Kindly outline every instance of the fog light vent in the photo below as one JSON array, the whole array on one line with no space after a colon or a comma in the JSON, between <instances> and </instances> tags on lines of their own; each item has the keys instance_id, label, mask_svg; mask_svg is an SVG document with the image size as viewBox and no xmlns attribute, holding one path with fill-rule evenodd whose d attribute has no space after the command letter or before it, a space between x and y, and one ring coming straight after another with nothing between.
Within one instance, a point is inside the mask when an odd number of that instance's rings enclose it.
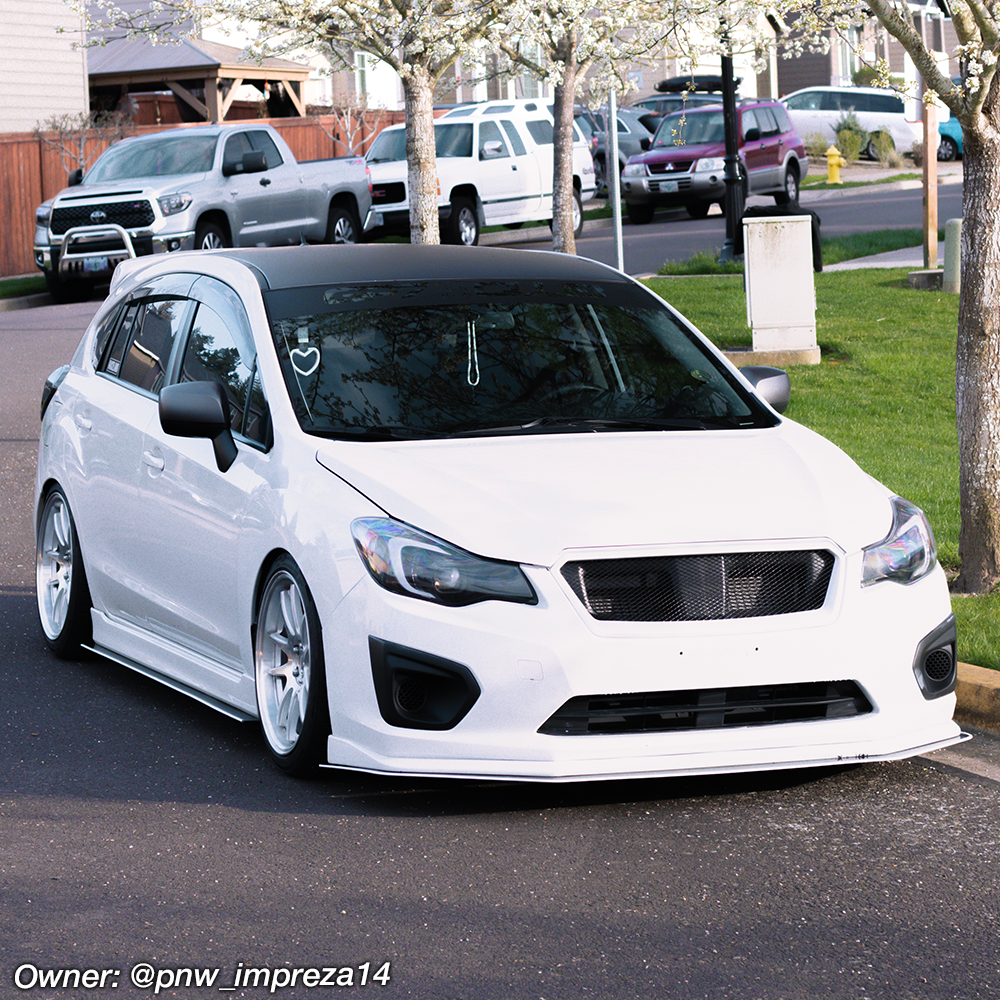
<instances>
[{"instance_id":1,"label":"fog light vent","mask_svg":"<svg viewBox=\"0 0 1000 1000\"><path fill-rule=\"evenodd\" d=\"M913 661L913 673L924 697L929 700L943 696L954 690L957 679L957 657L956 653L957 637L953 614L919 643Z\"/></svg>"},{"instance_id":2,"label":"fog light vent","mask_svg":"<svg viewBox=\"0 0 1000 1000\"><path fill-rule=\"evenodd\" d=\"M443 730L455 727L476 702L482 690L466 665L369 636L373 680L380 713L385 721L391 725L405 728Z\"/></svg>"}]
</instances>

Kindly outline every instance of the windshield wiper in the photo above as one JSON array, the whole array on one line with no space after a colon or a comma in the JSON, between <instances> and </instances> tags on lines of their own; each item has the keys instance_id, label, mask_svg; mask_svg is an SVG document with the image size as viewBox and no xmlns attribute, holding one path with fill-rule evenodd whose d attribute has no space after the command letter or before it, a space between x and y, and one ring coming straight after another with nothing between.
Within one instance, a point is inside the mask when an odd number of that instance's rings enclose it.
<instances>
[{"instance_id":1,"label":"windshield wiper","mask_svg":"<svg viewBox=\"0 0 1000 1000\"><path fill-rule=\"evenodd\" d=\"M355 427L347 426L316 429L312 432L320 436L336 439L351 440L382 441L387 440L413 440L445 437L444 433L423 428L398 425L381 424Z\"/></svg>"},{"instance_id":2,"label":"windshield wiper","mask_svg":"<svg viewBox=\"0 0 1000 1000\"><path fill-rule=\"evenodd\" d=\"M728 420L707 421L695 418L634 417L612 418L552 417L537 417L526 423L512 425L476 428L454 432L448 436L457 437L527 434L536 433L572 433L641 430L706 430L712 427L732 427L737 425Z\"/></svg>"}]
</instances>

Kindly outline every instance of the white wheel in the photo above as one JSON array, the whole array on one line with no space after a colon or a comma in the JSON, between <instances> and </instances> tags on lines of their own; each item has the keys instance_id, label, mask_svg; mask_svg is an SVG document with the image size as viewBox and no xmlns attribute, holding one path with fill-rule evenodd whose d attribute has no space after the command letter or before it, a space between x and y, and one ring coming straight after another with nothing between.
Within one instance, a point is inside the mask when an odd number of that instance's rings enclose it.
<instances>
[{"instance_id":1,"label":"white wheel","mask_svg":"<svg viewBox=\"0 0 1000 1000\"><path fill-rule=\"evenodd\" d=\"M257 700L263 732L269 749L279 767L292 774L309 773L325 756L325 744L329 729L327 709L325 703L325 671L320 627L317 613L300 572L290 558L284 557L275 562L261 595L255 632L255 672Z\"/></svg>"}]
</instances>

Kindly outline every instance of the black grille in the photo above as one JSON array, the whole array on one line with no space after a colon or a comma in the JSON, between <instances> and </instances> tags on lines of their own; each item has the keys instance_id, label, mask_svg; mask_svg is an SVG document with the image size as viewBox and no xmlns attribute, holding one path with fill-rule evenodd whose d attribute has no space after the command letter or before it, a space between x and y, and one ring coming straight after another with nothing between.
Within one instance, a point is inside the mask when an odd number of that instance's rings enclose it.
<instances>
[{"instance_id":1,"label":"black grille","mask_svg":"<svg viewBox=\"0 0 1000 1000\"><path fill-rule=\"evenodd\" d=\"M592 617L604 621L632 621L639 622L716 620L790 614L818 609L824 603L834 563L834 554L825 550L670 556L569 562L562 567L562 574Z\"/></svg>"},{"instance_id":2,"label":"black grille","mask_svg":"<svg viewBox=\"0 0 1000 1000\"><path fill-rule=\"evenodd\" d=\"M396 183L380 184L374 184L372 190L372 201L374 205L395 204L406 201L405 185L400 182Z\"/></svg>"},{"instance_id":3,"label":"black grille","mask_svg":"<svg viewBox=\"0 0 1000 1000\"><path fill-rule=\"evenodd\" d=\"M953 661L949 648L935 649L928 655L924 663L924 669L927 675L932 681L939 682L948 678L952 671Z\"/></svg>"},{"instance_id":4,"label":"black grille","mask_svg":"<svg viewBox=\"0 0 1000 1000\"><path fill-rule=\"evenodd\" d=\"M656 174L687 173L691 170L694 161L669 161L670 170L667 170L667 162L658 163L654 162L648 165L651 174Z\"/></svg>"},{"instance_id":5,"label":"black grille","mask_svg":"<svg viewBox=\"0 0 1000 1000\"><path fill-rule=\"evenodd\" d=\"M146 227L153 224L155 217L150 203L145 200L136 200L95 204L63 206L54 208L50 225L54 235L62 235L72 228L108 224L118 225L127 230Z\"/></svg>"},{"instance_id":6,"label":"black grille","mask_svg":"<svg viewBox=\"0 0 1000 1000\"><path fill-rule=\"evenodd\" d=\"M569 700L540 727L539 733L553 735L621 734L749 726L850 718L871 712L873 707L854 681L784 683L783 684L631 694L577 697Z\"/></svg>"}]
</instances>

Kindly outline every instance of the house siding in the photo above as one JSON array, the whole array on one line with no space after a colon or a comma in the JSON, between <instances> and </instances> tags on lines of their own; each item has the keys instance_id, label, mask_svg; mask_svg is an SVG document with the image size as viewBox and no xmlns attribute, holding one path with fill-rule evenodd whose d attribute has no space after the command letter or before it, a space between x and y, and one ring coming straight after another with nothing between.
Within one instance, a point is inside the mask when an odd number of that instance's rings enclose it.
<instances>
[{"instance_id":1,"label":"house siding","mask_svg":"<svg viewBox=\"0 0 1000 1000\"><path fill-rule=\"evenodd\" d=\"M88 112L89 106L85 52L81 49L74 50L73 43L80 38L80 33L71 29L81 26L81 18L65 0L0 0L0 133L31 131L37 124L57 115ZM59 27L66 28L66 33L57 33Z\"/></svg>"}]
</instances>

